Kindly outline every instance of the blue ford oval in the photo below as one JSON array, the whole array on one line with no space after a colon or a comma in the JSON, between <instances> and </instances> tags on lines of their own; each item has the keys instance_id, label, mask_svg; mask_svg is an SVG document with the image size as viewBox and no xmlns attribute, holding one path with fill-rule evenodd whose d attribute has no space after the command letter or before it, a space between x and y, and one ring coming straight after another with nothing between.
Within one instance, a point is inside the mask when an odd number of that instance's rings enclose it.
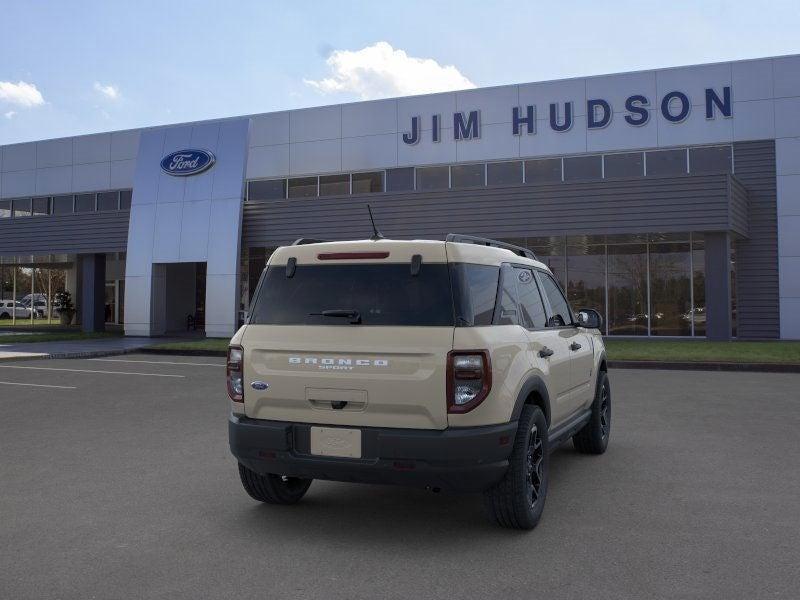
<instances>
[{"instance_id":1,"label":"blue ford oval","mask_svg":"<svg viewBox=\"0 0 800 600\"><path fill-rule=\"evenodd\" d=\"M161 162L161 167L164 172L173 176L187 176L200 173L210 168L215 163L215 156L209 151L197 149L187 149L171 153L164 157Z\"/></svg>"}]
</instances>

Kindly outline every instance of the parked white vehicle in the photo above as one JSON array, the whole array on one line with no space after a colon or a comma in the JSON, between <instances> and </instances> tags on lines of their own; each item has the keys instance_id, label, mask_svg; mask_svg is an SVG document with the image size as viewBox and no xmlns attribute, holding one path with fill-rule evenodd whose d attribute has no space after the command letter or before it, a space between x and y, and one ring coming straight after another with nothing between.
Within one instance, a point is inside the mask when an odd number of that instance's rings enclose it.
<instances>
[{"instance_id":1,"label":"parked white vehicle","mask_svg":"<svg viewBox=\"0 0 800 600\"><path fill-rule=\"evenodd\" d=\"M6 300L0 300L0 319L10 319L15 316L18 319L29 319L31 315L31 310L23 305L20 301Z\"/></svg>"}]
</instances>

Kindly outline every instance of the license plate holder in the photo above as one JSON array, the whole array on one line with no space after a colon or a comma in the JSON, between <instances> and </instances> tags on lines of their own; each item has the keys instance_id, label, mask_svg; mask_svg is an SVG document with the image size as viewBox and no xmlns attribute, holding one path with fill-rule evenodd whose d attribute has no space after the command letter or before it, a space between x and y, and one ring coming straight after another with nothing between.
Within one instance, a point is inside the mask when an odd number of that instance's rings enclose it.
<instances>
[{"instance_id":1,"label":"license plate holder","mask_svg":"<svg viewBox=\"0 0 800 600\"><path fill-rule=\"evenodd\" d=\"M361 430L357 429L334 427L322 427L312 426L310 433L310 450L312 455L348 458L362 458Z\"/></svg>"}]
</instances>

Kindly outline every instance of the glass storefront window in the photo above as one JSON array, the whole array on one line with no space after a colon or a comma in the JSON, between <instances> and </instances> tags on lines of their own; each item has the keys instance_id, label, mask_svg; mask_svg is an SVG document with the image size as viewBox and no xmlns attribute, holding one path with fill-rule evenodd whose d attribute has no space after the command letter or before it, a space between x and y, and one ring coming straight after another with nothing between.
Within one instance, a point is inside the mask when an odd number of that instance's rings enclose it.
<instances>
[{"instance_id":1,"label":"glass storefront window","mask_svg":"<svg viewBox=\"0 0 800 600\"><path fill-rule=\"evenodd\" d=\"M75 196L75 213L86 212L93 212L96 208L96 194L80 194Z\"/></svg>"},{"instance_id":2,"label":"glass storefront window","mask_svg":"<svg viewBox=\"0 0 800 600\"><path fill-rule=\"evenodd\" d=\"M633 153L608 154L604 156L604 178L640 177L644 175L644 160L642 151Z\"/></svg>"},{"instance_id":3,"label":"glass storefront window","mask_svg":"<svg viewBox=\"0 0 800 600\"><path fill-rule=\"evenodd\" d=\"M0 218L11 218L11 200L0 200Z\"/></svg>"},{"instance_id":4,"label":"glass storefront window","mask_svg":"<svg viewBox=\"0 0 800 600\"><path fill-rule=\"evenodd\" d=\"M418 167L416 170L416 189L423 191L431 191L449 189L449 167L444 166L438 167Z\"/></svg>"},{"instance_id":5,"label":"glass storefront window","mask_svg":"<svg viewBox=\"0 0 800 600\"><path fill-rule=\"evenodd\" d=\"M608 245L608 335L648 335L647 299L647 244Z\"/></svg>"},{"instance_id":6,"label":"glass storefront window","mask_svg":"<svg viewBox=\"0 0 800 600\"><path fill-rule=\"evenodd\" d=\"M602 178L602 155L590 155L588 156L577 156L564 158L563 168L565 181L578 181L600 179Z\"/></svg>"},{"instance_id":7,"label":"glass storefront window","mask_svg":"<svg viewBox=\"0 0 800 600\"><path fill-rule=\"evenodd\" d=\"M366 172L362 173L352 173L352 194L378 193L384 190L383 180L383 172Z\"/></svg>"},{"instance_id":8,"label":"glass storefront window","mask_svg":"<svg viewBox=\"0 0 800 600\"><path fill-rule=\"evenodd\" d=\"M386 189L390 192L414 191L414 187L415 171L414 167L402 167L404 168L387 169L387 182Z\"/></svg>"},{"instance_id":9,"label":"glass storefront window","mask_svg":"<svg viewBox=\"0 0 800 600\"><path fill-rule=\"evenodd\" d=\"M570 304L575 311L587 308L596 310L605 320L606 310L606 245L572 245L568 238L567 255L567 272L568 276L567 295Z\"/></svg>"},{"instance_id":10,"label":"glass storefront window","mask_svg":"<svg viewBox=\"0 0 800 600\"><path fill-rule=\"evenodd\" d=\"M695 173L732 172L732 150L731 146L714 146L708 147L690 148L689 155L690 172Z\"/></svg>"},{"instance_id":11,"label":"glass storefront window","mask_svg":"<svg viewBox=\"0 0 800 600\"><path fill-rule=\"evenodd\" d=\"M32 199L33 216L49 215L49 197L37 197Z\"/></svg>"},{"instance_id":12,"label":"glass storefront window","mask_svg":"<svg viewBox=\"0 0 800 600\"><path fill-rule=\"evenodd\" d=\"M13 212L14 218L24 217L31 216L32 212L31 198L27 198L25 199L17 199L13 200Z\"/></svg>"},{"instance_id":13,"label":"glass storefront window","mask_svg":"<svg viewBox=\"0 0 800 600\"><path fill-rule=\"evenodd\" d=\"M317 196L317 177L306 177L302 178L288 179L288 198L298 198L313 197Z\"/></svg>"},{"instance_id":14,"label":"glass storefront window","mask_svg":"<svg viewBox=\"0 0 800 600\"><path fill-rule=\"evenodd\" d=\"M737 283L736 260L736 248L732 243L730 251L730 275L731 297L731 333L732 337L736 338L738 329L737 324L737 304L736 287Z\"/></svg>"},{"instance_id":15,"label":"glass storefront window","mask_svg":"<svg viewBox=\"0 0 800 600\"><path fill-rule=\"evenodd\" d=\"M131 206L132 198L132 190L121 190L120 193L120 210L130 210Z\"/></svg>"},{"instance_id":16,"label":"glass storefront window","mask_svg":"<svg viewBox=\"0 0 800 600\"><path fill-rule=\"evenodd\" d=\"M705 255L704 242L702 238L699 234L693 234L692 239L692 268L693 302L694 306L692 311L693 315L694 336L706 336L706 313L705 290Z\"/></svg>"},{"instance_id":17,"label":"glass storefront window","mask_svg":"<svg viewBox=\"0 0 800 600\"><path fill-rule=\"evenodd\" d=\"M666 176L687 174L687 151L684 149L674 150L652 151L646 153L646 176Z\"/></svg>"},{"instance_id":18,"label":"glass storefront window","mask_svg":"<svg viewBox=\"0 0 800 600\"><path fill-rule=\"evenodd\" d=\"M539 260L548 266L559 282L562 288L566 289L566 251L565 246L566 240L564 236L552 236L550 237L542 237L526 238L526 245L529 249L533 250Z\"/></svg>"},{"instance_id":19,"label":"glass storefront window","mask_svg":"<svg viewBox=\"0 0 800 600\"><path fill-rule=\"evenodd\" d=\"M691 295L689 243L656 243L649 246L650 309L650 333L654 336L691 336Z\"/></svg>"},{"instance_id":20,"label":"glass storefront window","mask_svg":"<svg viewBox=\"0 0 800 600\"><path fill-rule=\"evenodd\" d=\"M53 215L64 215L72 212L73 205L74 201L72 196L53 196Z\"/></svg>"},{"instance_id":21,"label":"glass storefront window","mask_svg":"<svg viewBox=\"0 0 800 600\"><path fill-rule=\"evenodd\" d=\"M521 184L523 181L523 163L520 161L515 161L511 162L496 162L487 164L487 185L506 185Z\"/></svg>"},{"instance_id":22,"label":"glass storefront window","mask_svg":"<svg viewBox=\"0 0 800 600\"><path fill-rule=\"evenodd\" d=\"M481 187L485 185L485 163L477 163L479 164L459 165L455 165L451 168L452 188Z\"/></svg>"},{"instance_id":23,"label":"glass storefront window","mask_svg":"<svg viewBox=\"0 0 800 600\"><path fill-rule=\"evenodd\" d=\"M340 174L336 175L320 176L319 186L319 195L323 196L350 195L350 178L349 174Z\"/></svg>"},{"instance_id":24,"label":"glass storefront window","mask_svg":"<svg viewBox=\"0 0 800 600\"><path fill-rule=\"evenodd\" d=\"M525 182L534 184L541 183L553 183L562 181L562 163L560 158L552 159L531 160L525 161Z\"/></svg>"},{"instance_id":25,"label":"glass storefront window","mask_svg":"<svg viewBox=\"0 0 800 600\"><path fill-rule=\"evenodd\" d=\"M248 201L257 201L283 199L286 198L286 179L276 179L274 180L266 180L250 181L248 184Z\"/></svg>"},{"instance_id":26,"label":"glass storefront window","mask_svg":"<svg viewBox=\"0 0 800 600\"><path fill-rule=\"evenodd\" d=\"M118 192L102 192L97 195L97 204L98 210L102 212L115 211L119 209L119 196Z\"/></svg>"}]
</instances>

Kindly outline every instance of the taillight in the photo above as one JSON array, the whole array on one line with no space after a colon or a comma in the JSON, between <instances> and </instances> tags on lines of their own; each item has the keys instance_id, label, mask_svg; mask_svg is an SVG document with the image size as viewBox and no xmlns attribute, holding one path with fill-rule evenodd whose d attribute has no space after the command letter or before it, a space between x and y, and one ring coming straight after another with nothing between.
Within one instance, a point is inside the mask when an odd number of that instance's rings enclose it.
<instances>
[{"instance_id":1,"label":"taillight","mask_svg":"<svg viewBox=\"0 0 800 600\"><path fill-rule=\"evenodd\" d=\"M447 366L447 404L449 413L466 413L478 406L487 396L491 388L491 366L489 354L487 350L459 350L449 352Z\"/></svg>"},{"instance_id":2,"label":"taillight","mask_svg":"<svg viewBox=\"0 0 800 600\"><path fill-rule=\"evenodd\" d=\"M237 402L243 402L243 348L240 346L230 346L227 353L226 374L227 386L228 394L231 400Z\"/></svg>"}]
</instances>

